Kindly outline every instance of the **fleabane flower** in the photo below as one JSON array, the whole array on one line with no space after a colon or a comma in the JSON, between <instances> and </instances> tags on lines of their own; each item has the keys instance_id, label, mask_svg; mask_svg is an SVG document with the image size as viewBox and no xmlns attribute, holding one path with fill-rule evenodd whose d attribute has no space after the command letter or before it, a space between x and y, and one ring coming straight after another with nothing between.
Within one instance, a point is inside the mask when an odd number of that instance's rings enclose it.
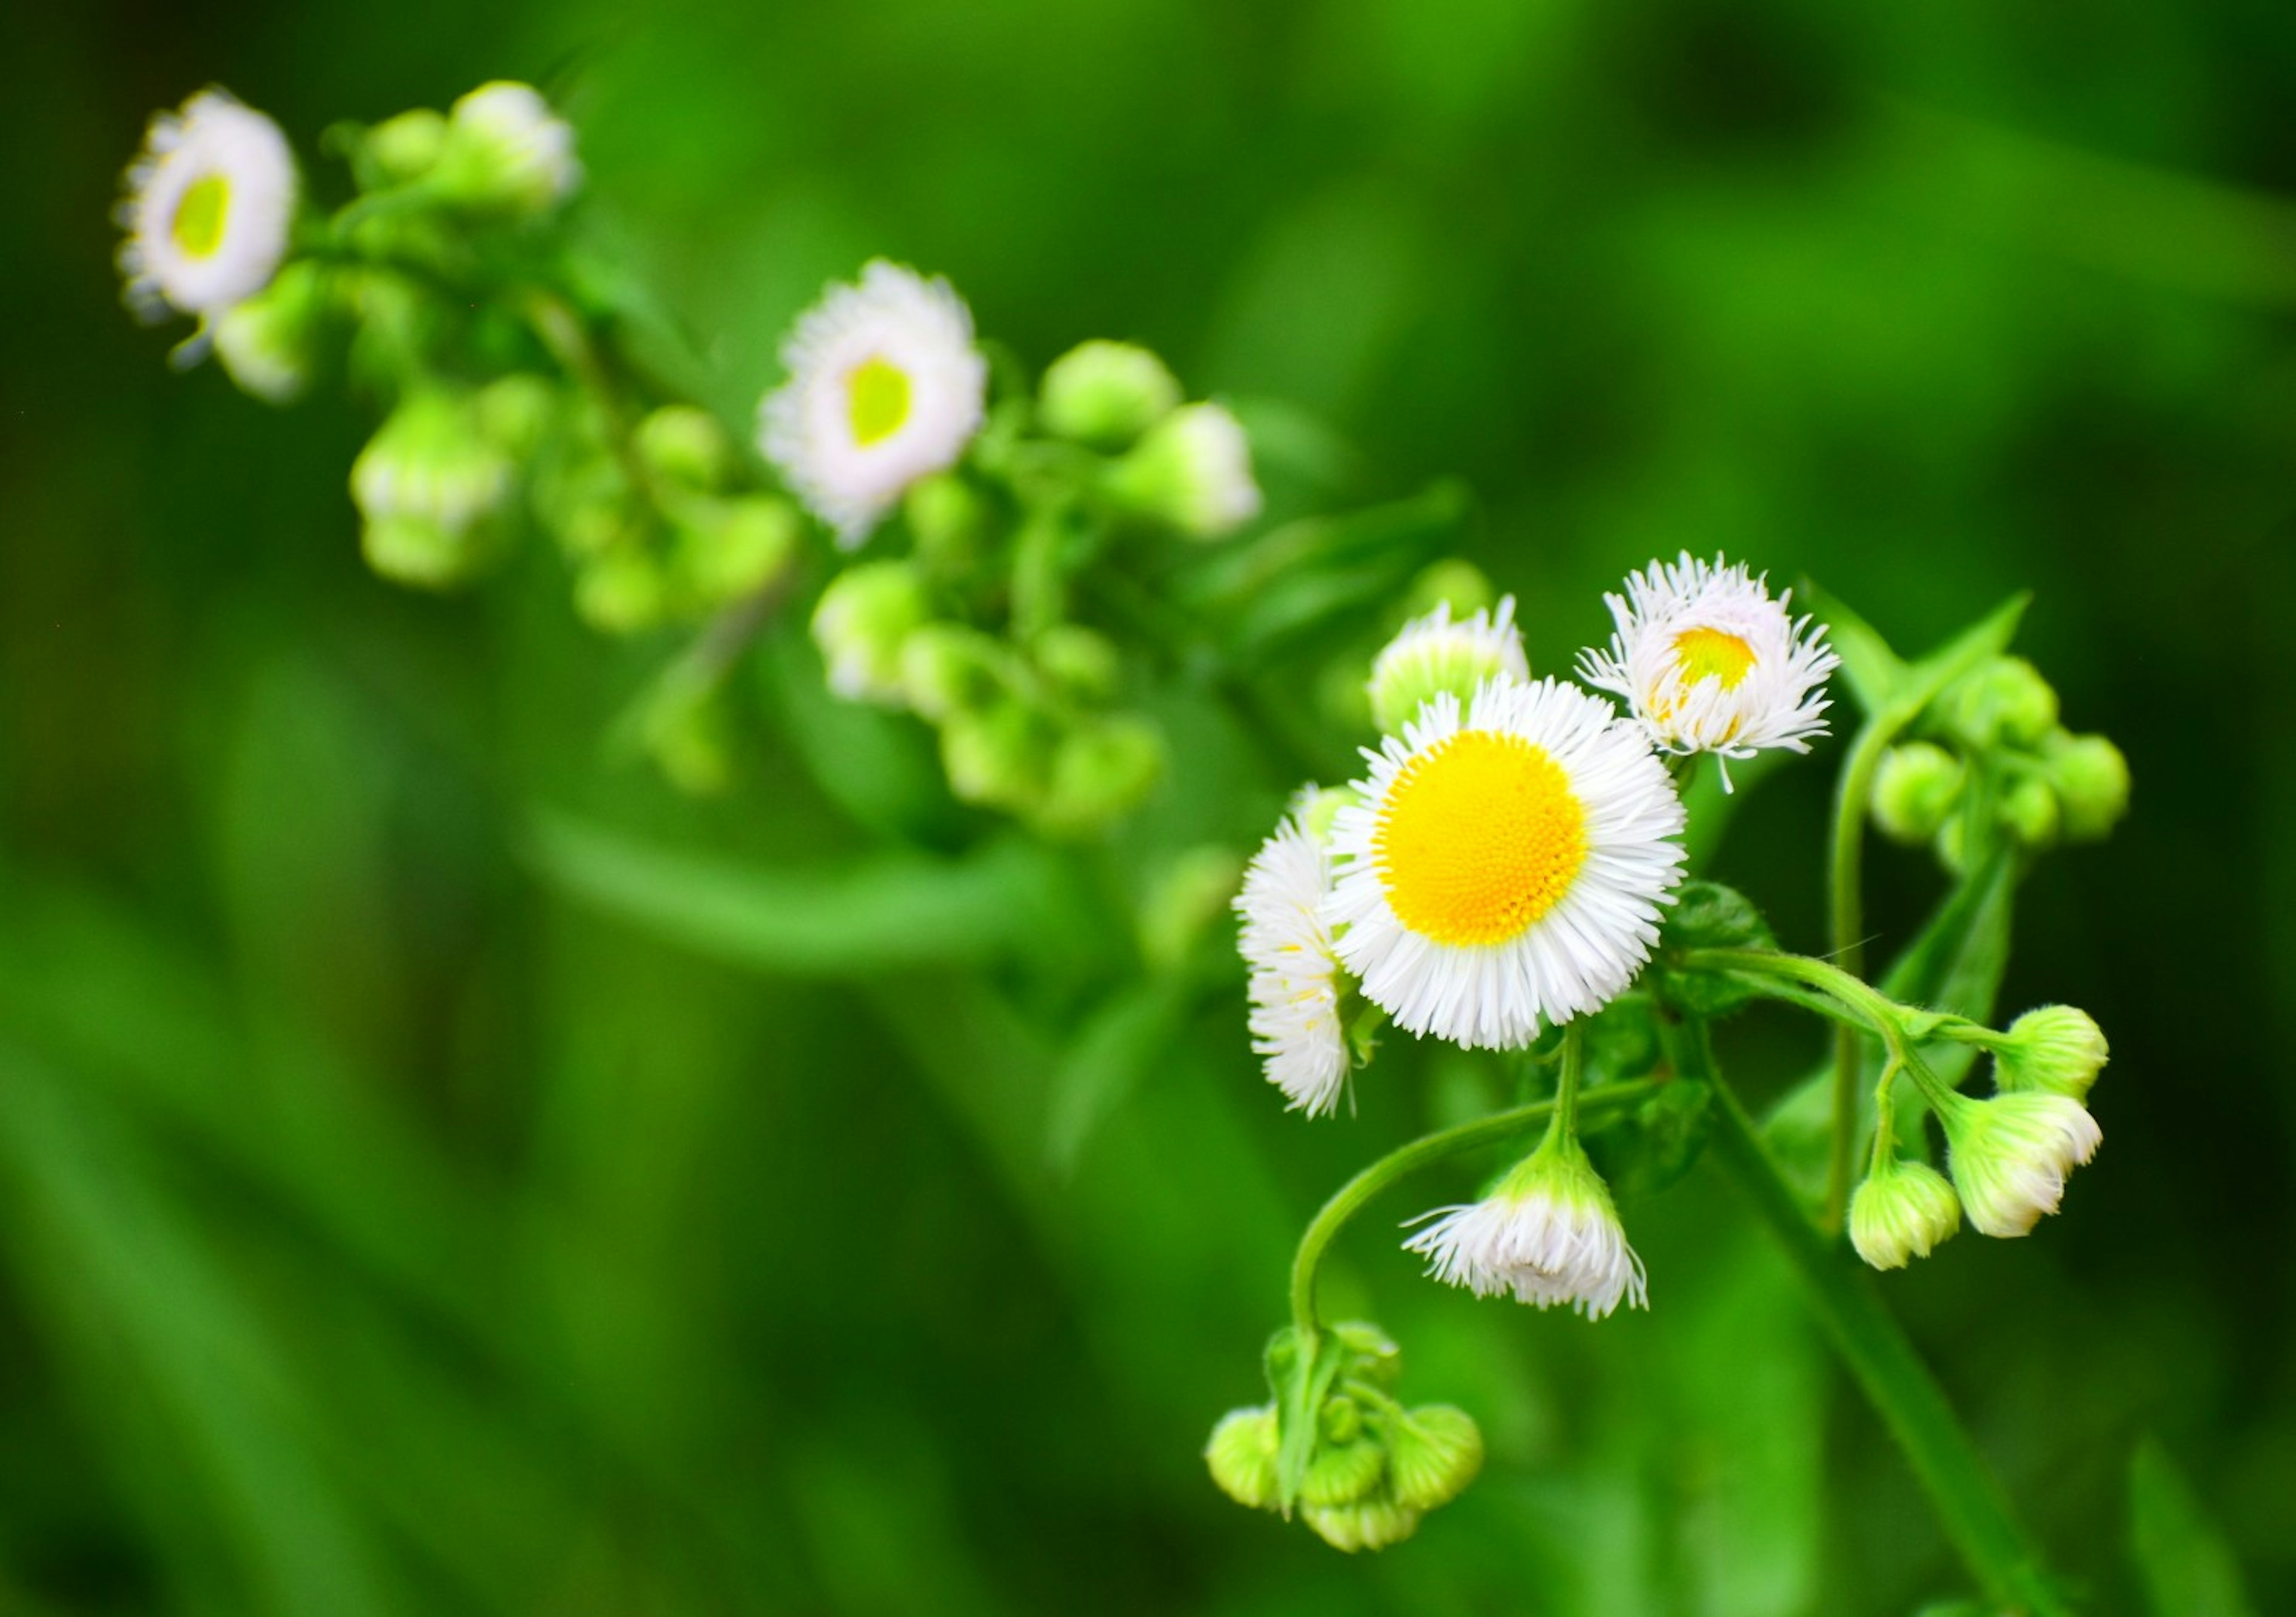
<instances>
[{"instance_id":1,"label":"fleabane flower","mask_svg":"<svg viewBox=\"0 0 2296 1617\"><path fill-rule=\"evenodd\" d=\"M1437 692L1450 691L1459 701L1469 701L1485 681L1499 677L1527 683L1530 673L1521 633L1513 623L1514 597L1502 598L1496 611L1481 610L1470 618L1454 620L1448 601L1406 625L1375 658L1367 686L1374 720L1383 733L1397 734Z\"/></svg>"},{"instance_id":2,"label":"fleabane flower","mask_svg":"<svg viewBox=\"0 0 2296 1617\"><path fill-rule=\"evenodd\" d=\"M1322 844L1295 817L1286 819L1250 863L1234 906L1242 921L1238 948L1250 969L1249 1024L1254 1052L1263 1056L1267 1078L1282 1090L1293 1108L1316 1117L1333 1110L1350 1063L1340 1013L1341 981L1323 907L1331 891L1331 862Z\"/></svg>"},{"instance_id":3,"label":"fleabane flower","mask_svg":"<svg viewBox=\"0 0 2296 1617\"><path fill-rule=\"evenodd\" d=\"M277 124L217 87L192 95L180 111L159 113L151 122L144 151L126 173L127 193L117 217L128 234L118 254L128 300L144 319L156 321L174 310L211 321L267 285L285 255L298 192L298 176L291 150Z\"/></svg>"},{"instance_id":4,"label":"fleabane flower","mask_svg":"<svg viewBox=\"0 0 2296 1617\"><path fill-rule=\"evenodd\" d=\"M947 282L882 260L869 262L857 284L836 284L799 318L781 353L791 379L764 400L760 414L760 447L807 506L838 532L840 546L856 547L911 485L955 464L982 423L988 365L975 348L970 311Z\"/></svg>"},{"instance_id":5,"label":"fleabane flower","mask_svg":"<svg viewBox=\"0 0 2296 1617\"><path fill-rule=\"evenodd\" d=\"M1619 718L1607 703L1570 684L1488 682L1466 706L1443 691L1368 759L1358 802L1341 808L1332 822L1333 891L1324 908L1341 964L1361 980L1363 992L1406 1030L1478 1048L1527 1046L1544 1026L1598 1009L1628 985L1649 957L1657 938L1659 910L1681 876L1683 808L1670 777L1640 727Z\"/></svg>"},{"instance_id":6,"label":"fleabane flower","mask_svg":"<svg viewBox=\"0 0 2296 1617\"><path fill-rule=\"evenodd\" d=\"M1590 1320L1604 1317L1623 1303L1647 1308L1646 1276L1643 1264L1628 1243L1607 1187L1574 1137L1554 1135L1516 1167L1480 1202L1439 1210L1404 1245L1428 1259L1431 1276L1484 1296L1506 1293L1541 1309L1566 1304Z\"/></svg>"},{"instance_id":7,"label":"fleabane flower","mask_svg":"<svg viewBox=\"0 0 2296 1617\"><path fill-rule=\"evenodd\" d=\"M2040 1218L2058 1211L2067 1178L2075 1167L2090 1161L2102 1141L2101 1129L2083 1105L2063 1095L2016 1091L1982 1099L1961 1096L1939 1112L1950 1145L1948 1168L1971 1223L1985 1235L2012 1238L2028 1234Z\"/></svg>"},{"instance_id":8,"label":"fleabane flower","mask_svg":"<svg viewBox=\"0 0 2296 1617\"><path fill-rule=\"evenodd\" d=\"M1956 1233L1961 1220L1961 1204L1948 1179L1923 1162L1893 1158L1858 1186L1849 1210L1849 1226L1853 1247L1869 1266L1882 1270L1905 1268L1913 1257L1926 1257L1935 1246Z\"/></svg>"},{"instance_id":9,"label":"fleabane flower","mask_svg":"<svg viewBox=\"0 0 2296 1617\"><path fill-rule=\"evenodd\" d=\"M1609 649L1581 653L1580 673L1588 683L1620 695L1661 750L1678 755L1710 751L1729 759L1746 759L1768 747L1808 751L1809 738L1825 734L1824 685L1839 661L1812 619L1789 617L1790 592L1775 600L1745 566L1696 561L1685 552L1673 564L1656 562L1627 580L1627 594L1604 595L1616 626Z\"/></svg>"}]
</instances>

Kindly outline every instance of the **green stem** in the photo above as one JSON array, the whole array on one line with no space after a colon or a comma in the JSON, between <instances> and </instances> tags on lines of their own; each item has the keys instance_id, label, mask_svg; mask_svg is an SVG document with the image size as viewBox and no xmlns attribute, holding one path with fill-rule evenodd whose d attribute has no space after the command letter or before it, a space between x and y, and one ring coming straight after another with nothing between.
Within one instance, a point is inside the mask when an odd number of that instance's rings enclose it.
<instances>
[{"instance_id":1,"label":"green stem","mask_svg":"<svg viewBox=\"0 0 2296 1617\"><path fill-rule=\"evenodd\" d=\"M1866 721L1850 747L1837 791L1830 853L1830 912L1832 959L1852 977L1863 977L1862 854L1864 821L1882 756L1911 716L1887 710ZM1831 1134L1824 1219L1826 1227L1839 1229L1846 1212L1854 1153L1860 1061L1856 1030L1840 1026L1835 1032Z\"/></svg>"},{"instance_id":2,"label":"green stem","mask_svg":"<svg viewBox=\"0 0 2296 1617\"><path fill-rule=\"evenodd\" d=\"M1715 1070L1702 1022L1674 1028L1669 1042L1680 1076L1704 1078L1715 1089L1713 1153L1787 1256L1805 1294L1866 1397L1904 1452L1951 1543L1989 1598L2029 1617L2070 1617L2070 1609L1943 1393L1866 1275L1810 1224L1758 1135L1755 1125Z\"/></svg>"},{"instance_id":3,"label":"green stem","mask_svg":"<svg viewBox=\"0 0 2296 1617\"><path fill-rule=\"evenodd\" d=\"M1370 1201L1393 1183L1417 1170L1522 1132L1543 1121L1552 1122L1557 1103L1544 1101L1501 1112L1416 1139L1365 1167L1331 1197L1305 1230L1296 1252L1291 1276L1291 1309L1293 1325L1303 1343L1312 1343L1318 1329L1316 1300L1316 1272L1324 1253L1341 1228ZM1661 1087L1661 1079L1640 1079L1596 1088L1576 1097L1576 1114L1605 1113L1647 1097Z\"/></svg>"}]
</instances>

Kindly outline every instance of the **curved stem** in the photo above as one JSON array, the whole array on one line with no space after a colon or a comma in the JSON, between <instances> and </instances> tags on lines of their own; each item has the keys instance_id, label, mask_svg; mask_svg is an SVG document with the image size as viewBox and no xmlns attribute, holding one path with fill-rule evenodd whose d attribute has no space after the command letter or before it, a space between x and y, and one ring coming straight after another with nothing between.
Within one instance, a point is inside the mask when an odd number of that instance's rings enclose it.
<instances>
[{"instance_id":1,"label":"curved stem","mask_svg":"<svg viewBox=\"0 0 2296 1617\"><path fill-rule=\"evenodd\" d=\"M1832 959L1854 979L1863 974L1862 834L1874 778L1885 750L1907 720L1892 710L1875 715L1860 730L1849 752L1836 795L1830 852L1830 914ZM1838 1027L1835 1033L1831 1136L1824 1219L1828 1227L1839 1228L1846 1211L1855 1143L1859 1056L1856 1032Z\"/></svg>"},{"instance_id":2,"label":"curved stem","mask_svg":"<svg viewBox=\"0 0 2296 1617\"><path fill-rule=\"evenodd\" d=\"M2068 1617L2070 1610L1937 1383L1879 1295L1873 1280L1812 1226L1758 1136L1756 1126L1714 1068L1703 1023L1694 1022L1673 1029L1669 1041L1678 1073L1705 1079L1715 1089L1713 1153L1787 1256L1804 1293L1867 1399L1903 1451L1957 1553L1990 1599L2031 1617Z\"/></svg>"},{"instance_id":3,"label":"curved stem","mask_svg":"<svg viewBox=\"0 0 2296 1617\"><path fill-rule=\"evenodd\" d=\"M1414 1140L1365 1168L1330 1198L1305 1230L1296 1252L1291 1276L1291 1309L1293 1325L1303 1342L1312 1342L1318 1327L1315 1299L1316 1272L1323 1255L1336 1235L1371 1200L1393 1183L1416 1170L1520 1133L1554 1116L1556 1103L1545 1101L1501 1112ZM1639 1079L1597 1088L1577 1097L1578 1115L1603 1114L1644 1098L1661 1087L1661 1079Z\"/></svg>"}]
</instances>

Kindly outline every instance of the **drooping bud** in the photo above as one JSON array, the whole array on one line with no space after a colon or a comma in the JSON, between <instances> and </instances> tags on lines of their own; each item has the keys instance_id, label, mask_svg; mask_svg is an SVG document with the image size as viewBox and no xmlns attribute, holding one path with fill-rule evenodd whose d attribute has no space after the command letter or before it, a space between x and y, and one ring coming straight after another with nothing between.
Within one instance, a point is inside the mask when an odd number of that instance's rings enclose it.
<instances>
[{"instance_id":1,"label":"drooping bud","mask_svg":"<svg viewBox=\"0 0 2296 1617\"><path fill-rule=\"evenodd\" d=\"M327 271L316 262L304 259L285 265L266 288L230 308L211 325L216 354L226 372L242 390L266 402L283 405L300 398L317 370L332 309L332 285Z\"/></svg>"},{"instance_id":2,"label":"drooping bud","mask_svg":"<svg viewBox=\"0 0 2296 1617\"><path fill-rule=\"evenodd\" d=\"M1253 1509L1275 1509L1279 1493L1276 1457L1279 1436L1276 1412L1271 1405L1231 1411L1216 1424L1204 1454L1213 1481L1229 1498Z\"/></svg>"},{"instance_id":3,"label":"drooping bud","mask_svg":"<svg viewBox=\"0 0 2296 1617\"><path fill-rule=\"evenodd\" d=\"M2130 775L2127 760L2114 743L2101 735L2076 735L2057 732L2046 739L2042 747L2043 763L2062 805L2065 834L2075 842L2102 840L2127 811L2130 792Z\"/></svg>"},{"instance_id":4,"label":"drooping bud","mask_svg":"<svg viewBox=\"0 0 2296 1617\"><path fill-rule=\"evenodd\" d=\"M2109 1058L2109 1045L2102 1030L2093 1018L2078 1007L2058 1005L2036 1008L2019 1016L2007 1030L2008 1043L1994 1050L1997 1085L2004 1091L2033 1091L2058 1095L2081 1104Z\"/></svg>"},{"instance_id":5,"label":"drooping bud","mask_svg":"<svg viewBox=\"0 0 2296 1617\"><path fill-rule=\"evenodd\" d=\"M372 190L410 182L428 173L436 165L446 144L448 125L445 116L432 109L417 109L394 116L367 129L358 146L358 161L363 181Z\"/></svg>"},{"instance_id":6,"label":"drooping bud","mask_svg":"<svg viewBox=\"0 0 2296 1617\"><path fill-rule=\"evenodd\" d=\"M1301 1513L1307 1523L1328 1544L1345 1552L1383 1549L1411 1537L1420 1523L1423 1513L1401 1505L1380 1490L1349 1504L1334 1506L1306 1506Z\"/></svg>"},{"instance_id":7,"label":"drooping bud","mask_svg":"<svg viewBox=\"0 0 2296 1617\"><path fill-rule=\"evenodd\" d=\"M653 476L693 491L708 493L724 488L734 465L735 451L729 436L714 415L692 405L674 404L657 408L641 419L634 438L639 456Z\"/></svg>"},{"instance_id":8,"label":"drooping bud","mask_svg":"<svg viewBox=\"0 0 2296 1617\"><path fill-rule=\"evenodd\" d=\"M1446 1210L1406 1243L1406 1249L1427 1256L1431 1276L1484 1296L1505 1293L1543 1309L1562 1303L1591 1319L1603 1318L1623 1302L1648 1306L1644 1268L1628 1243L1607 1186L1574 1137L1555 1136L1512 1170L1482 1202Z\"/></svg>"},{"instance_id":9,"label":"drooping bud","mask_svg":"<svg viewBox=\"0 0 2296 1617\"><path fill-rule=\"evenodd\" d=\"M1934 835L1960 800L1966 784L1966 767L1950 752L1931 743L1916 741L1889 749L1882 757L1874 779L1871 812L1878 827L1892 840L1915 845Z\"/></svg>"},{"instance_id":10,"label":"drooping bud","mask_svg":"<svg viewBox=\"0 0 2296 1617\"><path fill-rule=\"evenodd\" d=\"M937 723L1009 698L1014 689L1014 654L1007 643L968 625L945 621L927 623L911 633L901 650L901 682L907 702L920 715Z\"/></svg>"},{"instance_id":11,"label":"drooping bud","mask_svg":"<svg viewBox=\"0 0 2296 1617\"><path fill-rule=\"evenodd\" d=\"M2080 1103L2056 1094L2012 1091L1981 1100L1961 1096L1939 1113L1950 1143L1949 1170L1972 1224L1985 1235L1999 1237L2022 1236L2044 1216L2057 1211L2070 1171L2091 1160L2101 1141L2101 1129Z\"/></svg>"},{"instance_id":12,"label":"drooping bud","mask_svg":"<svg viewBox=\"0 0 2296 1617\"><path fill-rule=\"evenodd\" d=\"M804 525L794 506L785 499L769 495L750 495L725 499L698 498L679 506L676 562L681 581L693 600L706 609L753 596L783 579L797 558Z\"/></svg>"},{"instance_id":13,"label":"drooping bud","mask_svg":"<svg viewBox=\"0 0 2296 1617\"><path fill-rule=\"evenodd\" d=\"M469 93L453 105L442 144L426 183L450 201L472 209L535 218L557 208L579 185L583 172L575 154L573 132L530 85L496 80Z\"/></svg>"},{"instance_id":14,"label":"drooping bud","mask_svg":"<svg viewBox=\"0 0 2296 1617\"><path fill-rule=\"evenodd\" d=\"M1425 702L1444 691L1455 695L1464 708L1485 681L1501 676L1527 681L1529 672L1521 635L1513 622L1513 597L1501 599L1495 614L1485 610L1463 621L1454 621L1447 603L1406 625L1375 658L1367 687L1374 721L1383 734L1398 735Z\"/></svg>"},{"instance_id":15,"label":"drooping bud","mask_svg":"<svg viewBox=\"0 0 2296 1617\"><path fill-rule=\"evenodd\" d=\"M1120 714L1082 722L1062 739L1054 755L1046 792L1033 818L1038 828L1054 835L1081 835L1098 831L1136 807L1163 776L1167 754L1161 732L1152 721L1142 716Z\"/></svg>"},{"instance_id":16,"label":"drooping bud","mask_svg":"<svg viewBox=\"0 0 2296 1617\"><path fill-rule=\"evenodd\" d=\"M2001 798L1998 812L2000 823L2019 843L2027 848L2046 848L2055 841L2062 821L2057 796L2046 782L2029 776L2014 782Z\"/></svg>"},{"instance_id":17,"label":"drooping bud","mask_svg":"<svg viewBox=\"0 0 2296 1617\"><path fill-rule=\"evenodd\" d=\"M1301 1483L1301 1499L1309 1506L1331 1507L1354 1503L1380 1488L1385 1466L1385 1453L1379 1442L1366 1436L1349 1441L1319 1442Z\"/></svg>"},{"instance_id":18,"label":"drooping bud","mask_svg":"<svg viewBox=\"0 0 2296 1617\"><path fill-rule=\"evenodd\" d=\"M1149 349L1132 344L1095 339L1081 344L1056 360L1046 369L1041 383L1039 415L1045 428L1054 435L1100 448L1119 449L1129 445L1181 404L1181 389L1161 360Z\"/></svg>"},{"instance_id":19,"label":"drooping bud","mask_svg":"<svg viewBox=\"0 0 2296 1617\"><path fill-rule=\"evenodd\" d=\"M514 483L514 464L481 429L471 394L436 389L412 394L396 407L354 463L350 481L353 497L365 519L362 547L375 571L398 582L431 588L449 588L466 581L497 555L508 529L503 519Z\"/></svg>"},{"instance_id":20,"label":"drooping bud","mask_svg":"<svg viewBox=\"0 0 2296 1617\"><path fill-rule=\"evenodd\" d=\"M1262 497L1253 477L1249 441L1241 424L1223 406L1203 403L1184 406L1162 418L1112 470L1108 487L1111 496L1128 510L1168 524L1193 538L1213 538L1226 535L1259 513Z\"/></svg>"},{"instance_id":21,"label":"drooping bud","mask_svg":"<svg viewBox=\"0 0 2296 1617\"><path fill-rule=\"evenodd\" d=\"M1023 701L1007 698L980 709L954 712L944 721L941 735L941 759L953 793L963 801L1014 811L1032 809L1043 798L1058 735L1049 718Z\"/></svg>"},{"instance_id":22,"label":"drooping bud","mask_svg":"<svg viewBox=\"0 0 2296 1617\"><path fill-rule=\"evenodd\" d=\"M1460 1495L1479 1473L1484 1457L1484 1443L1478 1424L1465 1411L1444 1404L1410 1409L1393 1424L1387 1439L1390 1493L1400 1506L1420 1511L1432 1510Z\"/></svg>"},{"instance_id":23,"label":"drooping bud","mask_svg":"<svg viewBox=\"0 0 2296 1617\"><path fill-rule=\"evenodd\" d=\"M1892 1158L1858 1186L1849 1207L1849 1226L1853 1246L1867 1265L1883 1270L1905 1268L1913 1257L1924 1257L1959 1229L1962 1206L1950 1181L1924 1162Z\"/></svg>"},{"instance_id":24,"label":"drooping bud","mask_svg":"<svg viewBox=\"0 0 2296 1617\"><path fill-rule=\"evenodd\" d=\"M825 588L811 621L811 632L826 664L829 687L846 699L897 707L906 701L901 657L906 638L929 620L931 609L923 582L910 563L889 560L860 563L846 570Z\"/></svg>"}]
</instances>

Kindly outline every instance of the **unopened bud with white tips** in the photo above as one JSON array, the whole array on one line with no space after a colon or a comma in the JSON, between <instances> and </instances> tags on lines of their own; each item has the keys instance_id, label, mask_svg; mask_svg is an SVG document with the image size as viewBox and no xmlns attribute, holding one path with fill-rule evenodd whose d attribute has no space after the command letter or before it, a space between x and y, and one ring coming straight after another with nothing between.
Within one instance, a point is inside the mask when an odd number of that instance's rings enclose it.
<instances>
[{"instance_id":1,"label":"unopened bud with white tips","mask_svg":"<svg viewBox=\"0 0 2296 1617\"><path fill-rule=\"evenodd\" d=\"M558 207L578 187L582 176L572 130L533 86L512 81L493 81L463 96L451 109L443 141L427 180L441 195L472 209L522 217L538 217Z\"/></svg>"},{"instance_id":2,"label":"unopened bud with white tips","mask_svg":"<svg viewBox=\"0 0 2296 1617\"><path fill-rule=\"evenodd\" d=\"M1449 692L1464 706L1486 681L1501 677L1527 682L1530 673L1521 635L1513 621L1514 598L1507 595L1498 603L1496 613L1488 609L1455 622L1448 602L1407 624L1375 658L1367 686L1374 720L1382 734L1398 735L1438 693Z\"/></svg>"},{"instance_id":3,"label":"unopened bud with white tips","mask_svg":"<svg viewBox=\"0 0 2296 1617\"><path fill-rule=\"evenodd\" d=\"M2070 1170L2090 1161L2102 1141L2101 1129L2081 1104L2061 1095L2014 1091L1980 1100L1960 1096L1939 1112L1951 1145L1948 1168L1971 1222L1981 1234L2011 1238L2028 1234L2041 1217L2056 1212Z\"/></svg>"},{"instance_id":4,"label":"unopened bud with white tips","mask_svg":"<svg viewBox=\"0 0 2296 1617\"><path fill-rule=\"evenodd\" d=\"M906 642L931 616L925 584L910 563L883 560L850 567L828 585L813 615L810 631L824 660L830 688L843 698L898 707L906 701L902 656Z\"/></svg>"},{"instance_id":5,"label":"unopened bud with white tips","mask_svg":"<svg viewBox=\"0 0 2296 1617\"><path fill-rule=\"evenodd\" d=\"M1279 1501L1279 1488L1276 1458L1279 1434L1276 1413L1270 1406L1232 1410L1217 1424L1204 1452L1212 1480L1228 1497L1250 1508L1274 1509Z\"/></svg>"},{"instance_id":6,"label":"unopened bud with white tips","mask_svg":"<svg viewBox=\"0 0 2296 1617\"><path fill-rule=\"evenodd\" d=\"M2085 1011L2062 1005L2038 1007L2020 1016L2008 1029L2005 1041L1994 1050L1997 1087L2005 1091L2035 1091L2062 1096L2082 1103L2109 1058L2109 1046L2101 1027Z\"/></svg>"},{"instance_id":7,"label":"unopened bud with white tips","mask_svg":"<svg viewBox=\"0 0 2296 1617\"><path fill-rule=\"evenodd\" d=\"M1222 405L1201 403L1183 406L1162 418L1112 470L1108 489L1119 504L1137 513L1166 523L1191 538L1220 538L1259 514L1263 501L1253 474L1249 440L1240 423Z\"/></svg>"},{"instance_id":8,"label":"unopened bud with white tips","mask_svg":"<svg viewBox=\"0 0 2296 1617\"><path fill-rule=\"evenodd\" d=\"M1914 1257L1924 1257L1959 1229L1962 1206L1950 1181L1923 1162L1892 1158L1860 1184L1852 1199L1848 1218L1852 1245L1863 1260L1876 1270L1903 1268Z\"/></svg>"}]
</instances>

